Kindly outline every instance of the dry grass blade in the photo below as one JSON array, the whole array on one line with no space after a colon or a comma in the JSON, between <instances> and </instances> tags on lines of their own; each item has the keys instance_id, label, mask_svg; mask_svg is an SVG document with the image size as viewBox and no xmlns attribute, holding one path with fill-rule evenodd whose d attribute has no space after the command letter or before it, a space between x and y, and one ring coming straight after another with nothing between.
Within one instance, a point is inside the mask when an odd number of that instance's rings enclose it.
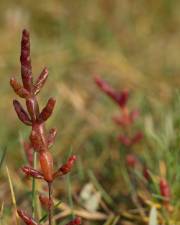
<instances>
[{"instance_id":1,"label":"dry grass blade","mask_svg":"<svg viewBox=\"0 0 180 225\"><path fill-rule=\"evenodd\" d=\"M55 215L54 216L54 221L56 221L62 218L69 216L73 214L73 215L78 216L84 219L91 221L103 221L107 220L108 216L108 215L105 214L100 212L93 212L93 213L88 211L81 208L80 209L76 209L72 210L67 204L63 203L62 203L57 207L59 208L61 212ZM48 225L48 222L46 222L45 225Z\"/></svg>"},{"instance_id":2,"label":"dry grass blade","mask_svg":"<svg viewBox=\"0 0 180 225\"><path fill-rule=\"evenodd\" d=\"M107 219L107 215L104 214L99 212L89 212L85 210L81 209L77 210L73 210L73 212L70 208L69 210L65 210L58 214L54 216L54 220L57 221L59 219L69 216L73 214L74 215L79 216L84 219L93 221L93 220L96 221L96 220L99 221L105 220ZM49 224L47 223L45 223L45 225Z\"/></svg>"},{"instance_id":3,"label":"dry grass blade","mask_svg":"<svg viewBox=\"0 0 180 225\"><path fill-rule=\"evenodd\" d=\"M118 222L120 218L120 216L116 216L114 219L114 220L111 225L116 225Z\"/></svg>"},{"instance_id":4,"label":"dry grass blade","mask_svg":"<svg viewBox=\"0 0 180 225\"><path fill-rule=\"evenodd\" d=\"M107 220L103 225L111 225L115 217L114 215L110 215Z\"/></svg>"},{"instance_id":5,"label":"dry grass blade","mask_svg":"<svg viewBox=\"0 0 180 225\"><path fill-rule=\"evenodd\" d=\"M16 224L19 225L19 223L17 211L16 199L15 194L13 187L12 179L11 178L8 167L7 166L6 164L6 170L8 178L10 188L11 194L12 202L14 206L15 213L16 217Z\"/></svg>"}]
</instances>

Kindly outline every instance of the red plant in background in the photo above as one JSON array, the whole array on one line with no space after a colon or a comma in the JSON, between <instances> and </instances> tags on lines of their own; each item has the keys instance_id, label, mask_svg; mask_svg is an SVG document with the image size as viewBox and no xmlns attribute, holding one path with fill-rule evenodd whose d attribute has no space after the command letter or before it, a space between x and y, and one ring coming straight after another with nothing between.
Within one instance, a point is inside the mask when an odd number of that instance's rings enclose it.
<instances>
[{"instance_id":1,"label":"red plant in background","mask_svg":"<svg viewBox=\"0 0 180 225\"><path fill-rule=\"evenodd\" d=\"M137 132L133 137L130 137L130 138L124 135L120 135L118 136L118 140L124 145L127 147L130 147L139 142L143 139L143 134L141 132Z\"/></svg>"},{"instance_id":2,"label":"red plant in background","mask_svg":"<svg viewBox=\"0 0 180 225\"><path fill-rule=\"evenodd\" d=\"M125 127L134 123L134 121L138 118L139 114L139 111L138 110L134 110L129 113L126 107L125 109L124 107L122 115L114 116L113 119L116 124L120 126Z\"/></svg>"},{"instance_id":3,"label":"red plant in background","mask_svg":"<svg viewBox=\"0 0 180 225\"><path fill-rule=\"evenodd\" d=\"M148 181L146 182L150 182L151 181L151 177L149 169L145 166L144 165L143 172L143 177Z\"/></svg>"},{"instance_id":4,"label":"red plant in background","mask_svg":"<svg viewBox=\"0 0 180 225\"><path fill-rule=\"evenodd\" d=\"M117 125L123 128L124 133L119 135L118 136L117 138L123 146L125 146L128 151L130 151L132 146L133 146L138 143L143 139L143 134L141 131L137 131L134 135L129 135L130 132L133 124L139 116L139 110L135 109L131 111L128 107L127 105L129 97L129 91L126 89L120 92L113 89L106 81L102 80L99 76L95 76L95 82L100 89L102 91L112 99L118 106L120 110L120 114L117 116L113 116L113 120L116 124ZM136 156L132 153L128 153L125 157L126 163L129 168L134 168L138 163L139 162Z\"/></svg>"},{"instance_id":5,"label":"red plant in background","mask_svg":"<svg viewBox=\"0 0 180 225\"><path fill-rule=\"evenodd\" d=\"M118 106L120 109L120 114L117 116L113 116L113 120L116 124L124 129L125 133L126 134L119 134L118 139L122 145L124 145L128 151L125 157L126 164L129 168L134 169L138 164L142 170L142 174L145 179L148 183L151 183L152 179L151 180L151 175L149 170L133 153L129 153L129 150L131 150L131 147L140 142L143 138L143 134L141 131L137 131L136 133L131 136L127 135L128 131L132 128L133 123L135 122L139 115L139 111L137 109L130 111L127 105L127 104L129 97L129 91L127 90L126 89L120 92L113 89L107 82L103 80L98 76L95 76L95 81L100 90L110 97ZM160 178L159 186L160 192L162 197L164 197L163 203L166 208L170 210L170 198L171 196L170 191L170 187L168 183L165 178Z\"/></svg>"},{"instance_id":6,"label":"red plant in background","mask_svg":"<svg viewBox=\"0 0 180 225\"><path fill-rule=\"evenodd\" d=\"M54 109L55 103L55 99L50 98L45 106L41 111L37 99L37 95L46 82L48 76L48 72L47 68L44 68L37 79L33 82L31 61L30 54L30 41L29 32L24 29L22 33L21 50L21 55L20 59L21 63L21 74L23 85L21 85L13 76L9 82L17 95L25 100L27 111L23 108L19 101L15 100L13 102L14 108L16 112L19 119L26 125L31 127L31 131L29 141L24 144L24 147L26 151L30 165L32 165L32 150L38 153L41 171L39 171L28 166L24 166L22 170L26 175L34 178L43 180L47 182L49 192L49 196L46 200L46 205L48 205L48 215L49 225L53 224L52 223L52 201L51 190L52 184L55 178L62 176L69 172L70 172L76 158L75 156L70 157L67 162L56 171L54 171L53 164L53 160L52 155L49 149L53 144L55 139L56 133L56 129L50 129L48 133L45 128L45 123L48 118L52 115ZM38 225L34 218L30 217L22 210L18 210L18 214L27 225ZM80 224L80 219L78 218L67 224L70 225L76 225ZM44 202L45 199L40 196L41 202Z\"/></svg>"},{"instance_id":7,"label":"red plant in background","mask_svg":"<svg viewBox=\"0 0 180 225\"><path fill-rule=\"evenodd\" d=\"M106 94L113 100L115 101L115 102L119 107L121 112L120 115L116 116L113 117L113 121L119 126L124 127L129 127L135 122L139 115L139 111L138 110L134 110L130 111L128 108L127 104L129 97L129 91L126 89L120 92L113 89L106 81L102 80L99 76L95 76L95 78L94 78L97 85L100 89L102 91ZM141 132L137 132L131 137L123 134L118 136L118 140L124 145L127 147L130 147L140 142L143 138L143 133Z\"/></svg>"},{"instance_id":8,"label":"red plant in background","mask_svg":"<svg viewBox=\"0 0 180 225\"><path fill-rule=\"evenodd\" d=\"M119 107L123 109L125 107L128 100L129 95L129 91L128 90L124 90L121 92L116 91L105 81L100 78L101 77L96 76L95 79L95 81L99 88L110 97L119 105Z\"/></svg>"},{"instance_id":9,"label":"red plant in background","mask_svg":"<svg viewBox=\"0 0 180 225\"><path fill-rule=\"evenodd\" d=\"M81 224L81 220L80 217L78 217L76 218L67 224L68 225L80 225Z\"/></svg>"},{"instance_id":10,"label":"red plant in background","mask_svg":"<svg viewBox=\"0 0 180 225\"><path fill-rule=\"evenodd\" d=\"M126 162L128 166L129 167L134 168L138 163L138 159L132 154L127 154L126 157Z\"/></svg>"},{"instance_id":11,"label":"red plant in background","mask_svg":"<svg viewBox=\"0 0 180 225\"><path fill-rule=\"evenodd\" d=\"M163 204L164 202L164 206L168 208L169 207L169 203L171 195L170 187L166 179L164 178L160 178L159 185L160 192L162 197L164 197Z\"/></svg>"}]
</instances>

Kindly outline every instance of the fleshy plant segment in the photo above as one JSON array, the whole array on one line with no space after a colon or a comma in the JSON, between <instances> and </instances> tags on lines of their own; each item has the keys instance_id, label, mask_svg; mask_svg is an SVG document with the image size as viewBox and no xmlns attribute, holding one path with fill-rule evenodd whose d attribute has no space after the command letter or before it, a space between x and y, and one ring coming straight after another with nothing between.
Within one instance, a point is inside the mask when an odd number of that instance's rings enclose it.
<instances>
[{"instance_id":1,"label":"fleshy plant segment","mask_svg":"<svg viewBox=\"0 0 180 225\"><path fill-rule=\"evenodd\" d=\"M49 225L52 225L52 209L53 205L52 196L52 184L55 179L66 174L70 172L76 159L76 156L71 156L64 165L55 171L53 167L53 158L51 153L49 150L53 144L57 133L56 129L52 128L47 132L45 128L45 123L53 113L54 107L56 102L54 98L50 98L44 108L41 111L37 99L37 95L40 91L44 85L46 81L48 76L48 72L47 68L44 68L37 79L33 81L31 60L30 53L30 38L28 30L23 30L22 34L21 47L21 54L20 58L21 66L21 72L22 84L17 81L13 76L9 82L17 95L25 100L26 106L26 111L18 100L13 101L14 108L20 121L26 125L31 127L31 132L29 138L29 142L25 143L24 147L26 151L31 165L32 165L32 153L28 150L32 150L38 153L38 158L40 166L40 171L37 170L29 166L22 167L22 170L26 176L28 176L45 181L48 186L48 197L40 195L39 197L40 201L44 207L48 210L48 217ZM18 210L18 213L26 225L38 225L39 223L33 218L27 214L22 210ZM70 225L78 225L81 223L79 217L67 224Z\"/></svg>"}]
</instances>

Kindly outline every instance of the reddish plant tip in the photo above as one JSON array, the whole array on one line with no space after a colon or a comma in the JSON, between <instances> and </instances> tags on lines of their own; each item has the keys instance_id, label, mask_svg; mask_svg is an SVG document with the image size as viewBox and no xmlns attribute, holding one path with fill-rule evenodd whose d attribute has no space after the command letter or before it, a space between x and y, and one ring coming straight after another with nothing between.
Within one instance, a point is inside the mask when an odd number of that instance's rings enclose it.
<instances>
[{"instance_id":1,"label":"reddish plant tip","mask_svg":"<svg viewBox=\"0 0 180 225\"><path fill-rule=\"evenodd\" d=\"M27 56L29 55L29 49L30 45L29 47L30 41L30 34L29 33L25 28L22 32L21 47L23 48L20 50L28 50L28 52L23 52L25 53L22 55Z\"/></svg>"},{"instance_id":2,"label":"reddish plant tip","mask_svg":"<svg viewBox=\"0 0 180 225\"><path fill-rule=\"evenodd\" d=\"M129 91L126 89L121 92L119 92L115 90L105 81L98 76L95 76L94 79L98 87L112 99L122 108L124 108L126 106L128 99L129 95Z\"/></svg>"},{"instance_id":3,"label":"reddish plant tip","mask_svg":"<svg viewBox=\"0 0 180 225\"><path fill-rule=\"evenodd\" d=\"M17 212L19 216L24 222L26 225L39 225L39 223L38 223L31 217L22 210L18 209Z\"/></svg>"},{"instance_id":4,"label":"reddish plant tip","mask_svg":"<svg viewBox=\"0 0 180 225\"><path fill-rule=\"evenodd\" d=\"M94 76L96 77L94 79L98 87L105 93L114 100L116 99L116 93L109 84L98 76Z\"/></svg>"},{"instance_id":5,"label":"reddish plant tip","mask_svg":"<svg viewBox=\"0 0 180 225\"><path fill-rule=\"evenodd\" d=\"M54 98L50 98L47 103L45 107L43 109L39 116L39 118L38 118L40 122L45 122L51 115L54 109L54 108L56 101Z\"/></svg>"},{"instance_id":6,"label":"reddish plant tip","mask_svg":"<svg viewBox=\"0 0 180 225\"><path fill-rule=\"evenodd\" d=\"M47 75L48 71L48 68L46 66L43 70L45 74L46 73Z\"/></svg>"},{"instance_id":7,"label":"reddish plant tip","mask_svg":"<svg viewBox=\"0 0 180 225\"><path fill-rule=\"evenodd\" d=\"M25 36L29 37L29 33L27 29L23 29L22 34L24 36Z\"/></svg>"},{"instance_id":8,"label":"reddish plant tip","mask_svg":"<svg viewBox=\"0 0 180 225\"><path fill-rule=\"evenodd\" d=\"M24 98L28 98L30 95L30 93L24 88L22 86L13 76L10 80L10 84L14 91L19 97Z\"/></svg>"},{"instance_id":9,"label":"reddish plant tip","mask_svg":"<svg viewBox=\"0 0 180 225\"><path fill-rule=\"evenodd\" d=\"M44 85L47 79L48 75L48 69L45 67L42 71L34 84L34 94L37 95L40 91Z\"/></svg>"},{"instance_id":10,"label":"reddish plant tip","mask_svg":"<svg viewBox=\"0 0 180 225\"><path fill-rule=\"evenodd\" d=\"M115 116L112 118L115 123L120 126L124 127L128 126L132 124L132 121L129 115L128 115L122 114L124 115L116 116Z\"/></svg>"},{"instance_id":11,"label":"reddish plant tip","mask_svg":"<svg viewBox=\"0 0 180 225\"><path fill-rule=\"evenodd\" d=\"M124 135L120 135L119 134L118 139L121 143L122 144L127 147L130 147L140 142L143 138L143 133L139 132L137 132L133 137L129 137Z\"/></svg>"},{"instance_id":12,"label":"reddish plant tip","mask_svg":"<svg viewBox=\"0 0 180 225\"><path fill-rule=\"evenodd\" d=\"M167 203L170 199L170 194L171 196L170 191L170 187L166 179L165 178L161 178L159 184L160 192L163 197L165 197L165 201L167 201Z\"/></svg>"},{"instance_id":13,"label":"reddish plant tip","mask_svg":"<svg viewBox=\"0 0 180 225\"><path fill-rule=\"evenodd\" d=\"M24 88L31 92L32 92L33 85L32 74L32 70L30 54L30 45L29 32L28 32L25 30L24 29L22 33L21 46L21 54L20 58L21 66L21 75L23 83Z\"/></svg>"},{"instance_id":14,"label":"reddish plant tip","mask_svg":"<svg viewBox=\"0 0 180 225\"><path fill-rule=\"evenodd\" d=\"M126 106L129 96L129 91L126 89L123 90L123 91L116 96L116 100L121 108L124 108Z\"/></svg>"},{"instance_id":15,"label":"reddish plant tip","mask_svg":"<svg viewBox=\"0 0 180 225\"><path fill-rule=\"evenodd\" d=\"M74 154L73 156L72 156L68 159L67 163L64 164L59 170L64 174L66 174L71 171L72 167L73 167L74 163L77 158Z\"/></svg>"},{"instance_id":16,"label":"reddish plant tip","mask_svg":"<svg viewBox=\"0 0 180 225\"><path fill-rule=\"evenodd\" d=\"M75 155L74 155L72 156L68 159L69 164L70 163L74 163L75 160L77 160L77 156Z\"/></svg>"},{"instance_id":17,"label":"reddish plant tip","mask_svg":"<svg viewBox=\"0 0 180 225\"><path fill-rule=\"evenodd\" d=\"M19 119L25 124L31 126L32 124L31 120L29 116L26 111L25 111L21 105L17 100L13 100L13 102L14 108L16 112Z\"/></svg>"},{"instance_id":18,"label":"reddish plant tip","mask_svg":"<svg viewBox=\"0 0 180 225\"><path fill-rule=\"evenodd\" d=\"M143 139L144 136L142 132L138 132L133 136L132 140L132 144L135 144L139 142Z\"/></svg>"},{"instance_id":19,"label":"reddish plant tip","mask_svg":"<svg viewBox=\"0 0 180 225\"><path fill-rule=\"evenodd\" d=\"M81 218L80 217L76 217L75 219L66 224L67 225L80 225L81 223Z\"/></svg>"},{"instance_id":20,"label":"reddish plant tip","mask_svg":"<svg viewBox=\"0 0 180 225\"><path fill-rule=\"evenodd\" d=\"M131 139L128 137L124 135L120 135L119 134L118 139L121 143L122 144L127 147L130 147L131 145Z\"/></svg>"},{"instance_id":21,"label":"reddish plant tip","mask_svg":"<svg viewBox=\"0 0 180 225\"><path fill-rule=\"evenodd\" d=\"M29 50L30 35L29 31L25 29L22 31L22 32L21 47L22 45L23 50L28 49ZM25 52L24 53L25 56L26 54L27 53L27 56L29 52Z\"/></svg>"},{"instance_id":22,"label":"reddish plant tip","mask_svg":"<svg viewBox=\"0 0 180 225\"><path fill-rule=\"evenodd\" d=\"M144 167L143 170L143 175L146 180L149 181L151 180L151 177L149 169L146 167Z\"/></svg>"},{"instance_id":23,"label":"reddish plant tip","mask_svg":"<svg viewBox=\"0 0 180 225\"><path fill-rule=\"evenodd\" d=\"M129 167L133 168L137 165L138 161L135 155L131 154L128 154L126 157L126 162Z\"/></svg>"},{"instance_id":24,"label":"reddish plant tip","mask_svg":"<svg viewBox=\"0 0 180 225\"><path fill-rule=\"evenodd\" d=\"M74 164L74 163L77 159L78 158L74 155L70 157L65 164L64 164L59 168L57 172L55 172L53 176L54 178L58 176L64 175L70 172Z\"/></svg>"},{"instance_id":25,"label":"reddish plant tip","mask_svg":"<svg viewBox=\"0 0 180 225\"><path fill-rule=\"evenodd\" d=\"M26 176L30 176L35 178L38 179L44 179L44 177L42 173L30 167L26 166L25 166L21 168L23 172L24 172Z\"/></svg>"}]
</instances>

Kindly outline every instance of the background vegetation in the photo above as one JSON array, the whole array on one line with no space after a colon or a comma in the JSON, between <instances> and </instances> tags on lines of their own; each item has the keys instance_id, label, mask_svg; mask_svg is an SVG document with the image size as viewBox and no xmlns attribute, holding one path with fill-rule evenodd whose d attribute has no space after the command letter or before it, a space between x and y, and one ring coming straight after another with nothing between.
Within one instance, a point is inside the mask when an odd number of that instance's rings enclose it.
<instances>
[{"instance_id":1,"label":"background vegetation","mask_svg":"<svg viewBox=\"0 0 180 225\"><path fill-rule=\"evenodd\" d=\"M12 106L12 101L14 94L9 85L9 79L11 75L20 75L20 66L19 59L21 30L25 27L31 31L31 51L34 75L39 74L43 66L48 66L50 74L48 82L42 93L40 100L43 104L47 96L55 96L57 100L57 106L49 125L58 127L58 133L55 148L52 150L57 164L63 162L71 149L79 158L70 179L57 182L55 197L63 199L68 208L73 201L73 208L79 209L84 224L148 224L150 205L146 215L134 216L134 210L140 210L130 199L131 191L123 178L120 164L122 156L118 154L119 144L116 139L119 129L112 122L111 117L118 112L117 107L105 96L98 89L94 83L93 76L98 73L118 89L129 88L131 93L130 107L140 108L141 114L138 124L145 133L145 140L133 150L147 163L155 177L165 174L171 185L173 212L163 212L161 224L179 224L180 219L178 214L179 208L180 184L179 150L180 132L180 100L179 92L180 80L179 76L180 68L180 2L176 0L87 0L19 1L1 0L0 7L0 97L0 136L1 156L5 152L5 159L1 168L0 183L1 220L2 224L14 224L13 207L5 165L8 166L13 183L17 204L28 208L29 188L30 182L23 178L19 168L26 163L21 141L28 138L29 130L18 121ZM129 215L114 218L110 220L111 213L114 209L125 212ZM144 188L142 192L150 201L152 206L156 201L146 193ZM59 208L55 214L61 217L64 208ZM82 196L85 191L87 199L83 200ZM83 216L79 207L85 209Z\"/></svg>"}]
</instances>

